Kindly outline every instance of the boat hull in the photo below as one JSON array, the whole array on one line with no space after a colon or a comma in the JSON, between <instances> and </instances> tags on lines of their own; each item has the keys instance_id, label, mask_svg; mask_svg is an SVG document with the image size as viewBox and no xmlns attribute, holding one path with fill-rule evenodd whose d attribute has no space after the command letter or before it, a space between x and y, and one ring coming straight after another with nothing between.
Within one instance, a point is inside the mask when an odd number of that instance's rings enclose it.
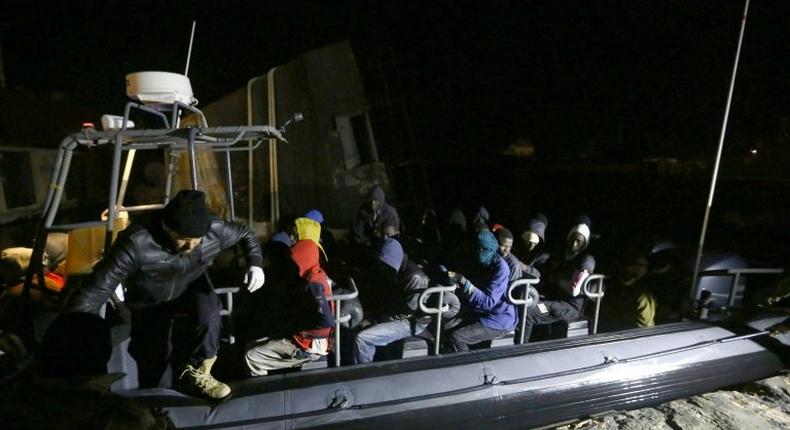
<instances>
[{"instance_id":1,"label":"boat hull","mask_svg":"<svg viewBox=\"0 0 790 430\"><path fill-rule=\"evenodd\" d=\"M136 390L125 394L165 408L180 428L235 428L254 429L317 428L479 428L531 428L551 425L614 411L648 406L774 375L785 367L781 357L787 357L787 347L767 336L748 337L754 331L744 326L729 328L699 322L670 324L657 327L433 357L424 357L340 368L309 371L254 378L234 384L231 396L217 403L192 398L170 390Z\"/></svg>"}]
</instances>

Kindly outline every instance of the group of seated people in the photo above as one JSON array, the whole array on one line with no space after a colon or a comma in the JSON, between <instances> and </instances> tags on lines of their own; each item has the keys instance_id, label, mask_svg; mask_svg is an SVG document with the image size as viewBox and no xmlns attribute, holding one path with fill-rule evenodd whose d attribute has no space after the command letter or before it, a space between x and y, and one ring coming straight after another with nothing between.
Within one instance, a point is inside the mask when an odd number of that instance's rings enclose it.
<instances>
[{"instance_id":1,"label":"group of seated people","mask_svg":"<svg viewBox=\"0 0 790 430\"><path fill-rule=\"evenodd\" d=\"M540 279L541 300L526 314L524 339L529 340L532 327L580 318L586 299L580 290L584 281L595 269L595 259L586 252L591 237L589 217L581 216L567 236L561 256L548 259L544 251L548 219L540 213L529 219L528 228L520 235L525 251L520 260L513 254L514 234L503 226L491 223L487 210L481 207L469 224L461 210L454 210L441 246L430 248L428 241L414 241L400 234L402 224L397 210L387 203L383 191L375 186L356 214L346 252L336 252L319 210L311 210L271 236L264 248L248 225L218 219L208 210L203 192L183 189L161 210L123 230L87 280L70 294L64 312L97 314L110 304L131 327L129 353L136 360L140 387L173 387L185 393L213 399L224 398L232 388L211 375L220 349L222 304L206 271L222 251L240 245L249 266L230 322L248 375L263 375L285 369L296 369L341 347L332 343L336 312L330 276L340 283L350 274L359 286L358 319L345 336L350 361L361 364L380 359L382 347L415 335L433 343L432 319L442 318L441 352L446 353L466 351L513 332L519 322L520 311L508 298L509 283L522 278ZM433 318L420 310L420 294L432 285L455 286L454 291L446 293L444 302L451 310Z\"/></svg>"},{"instance_id":2,"label":"group of seated people","mask_svg":"<svg viewBox=\"0 0 790 430\"><path fill-rule=\"evenodd\" d=\"M299 367L326 354L334 348L330 334L334 318L325 269L340 278L350 269L359 287L359 300L350 306L361 306L364 319L346 332L353 339L348 344L351 361L358 364L369 363L387 355L381 348L415 335L433 343L432 316L423 312L419 305L421 294L431 285L455 286L454 291L445 293L444 303L451 309L441 314L443 332L439 349L445 353L466 351L512 333L518 325L520 312L508 298L508 287L513 281L524 278L542 280L544 298L527 313L524 339L528 340L533 326L578 319L582 314L586 300L581 290L582 283L595 270L595 259L585 252L591 238L589 217L581 217L568 235L565 255L551 264L546 264L547 254L542 252L548 219L540 213L528 221L529 227L521 236L528 252L526 263L511 253L515 235L507 228L490 222L487 210L481 207L467 232L465 215L459 210L453 212L455 235L438 253L424 252L425 240L414 241L400 234L401 224L398 212L386 202L384 192L375 186L361 206L355 218L348 252L330 256L323 252L321 228L323 216L315 209L281 228L264 248L264 267L269 277L257 300L252 293L246 305L241 301L232 326L245 348L244 359L250 375L263 375L279 369ZM303 271L303 251L308 246L312 251L308 272ZM299 265L299 273L289 269L288 258ZM298 304L307 298L313 307ZM551 272L541 278L543 266ZM307 332L310 342L303 341Z\"/></svg>"}]
</instances>

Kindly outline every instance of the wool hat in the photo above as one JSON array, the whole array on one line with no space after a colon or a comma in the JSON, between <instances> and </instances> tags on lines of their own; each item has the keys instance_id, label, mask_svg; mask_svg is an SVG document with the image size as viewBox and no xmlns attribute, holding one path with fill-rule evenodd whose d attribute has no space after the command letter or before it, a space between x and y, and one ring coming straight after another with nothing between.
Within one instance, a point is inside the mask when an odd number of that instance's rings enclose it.
<instances>
[{"instance_id":1,"label":"wool hat","mask_svg":"<svg viewBox=\"0 0 790 430\"><path fill-rule=\"evenodd\" d=\"M270 241L270 242L275 243L280 243L285 245L289 247L291 247L293 244L290 237L284 232L279 232L271 236Z\"/></svg>"},{"instance_id":2,"label":"wool hat","mask_svg":"<svg viewBox=\"0 0 790 430\"><path fill-rule=\"evenodd\" d=\"M306 213L304 217L307 218L311 219L321 224L325 221L324 220L322 213L318 210L316 209L312 209Z\"/></svg>"},{"instance_id":3,"label":"wool hat","mask_svg":"<svg viewBox=\"0 0 790 430\"><path fill-rule=\"evenodd\" d=\"M404 255L403 249L400 243L396 240L391 238L386 238L382 243L379 249L378 255L378 259L390 267L392 267L396 272L400 270Z\"/></svg>"},{"instance_id":4,"label":"wool hat","mask_svg":"<svg viewBox=\"0 0 790 430\"><path fill-rule=\"evenodd\" d=\"M163 209L163 219L165 226L179 235L190 238L196 238L204 236L208 232L211 221L211 217L205 202L205 193L197 190L181 190L176 195Z\"/></svg>"}]
</instances>

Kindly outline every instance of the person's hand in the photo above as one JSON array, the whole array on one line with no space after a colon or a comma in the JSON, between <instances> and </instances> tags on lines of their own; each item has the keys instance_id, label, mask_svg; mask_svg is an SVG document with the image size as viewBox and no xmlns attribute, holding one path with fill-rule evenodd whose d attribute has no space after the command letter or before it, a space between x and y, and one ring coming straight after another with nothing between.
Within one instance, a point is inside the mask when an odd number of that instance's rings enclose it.
<instances>
[{"instance_id":1,"label":"person's hand","mask_svg":"<svg viewBox=\"0 0 790 430\"><path fill-rule=\"evenodd\" d=\"M450 271L448 271L447 274L449 280L454 283L463 288L466 283L467 283L467 279L461 274L456 272Z\"/></svg>"},{"instance_id":2,"label":"person's hand","mask_svg":"<svg viewBox=\"0 0 790 430\"><path fill-rule=\"evenodd\" d=\"M261 267L255 266L251 266L248 271L244 278L244 283L248 284L247 285L248 292L253 292L259 289L264 284L265 280L265 276L263 271Z\"/></svg>"}]
</instances>

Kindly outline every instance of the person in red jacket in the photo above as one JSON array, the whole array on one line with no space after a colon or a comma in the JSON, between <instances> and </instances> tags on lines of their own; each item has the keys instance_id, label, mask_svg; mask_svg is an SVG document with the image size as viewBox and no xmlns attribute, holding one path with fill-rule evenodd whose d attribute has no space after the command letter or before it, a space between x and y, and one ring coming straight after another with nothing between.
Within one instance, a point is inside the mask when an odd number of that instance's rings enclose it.
<instances>
[{"instance_id":1,"label":"person in red jacket","mask_svg":"<svg viewBox=\"0 0 790 430\"><path fill-rule=\"evenodd\" d=\"M300 287L301 291L295 291L296 305L292 310L294 314L293 334L285 338L271 337L261 338L247 345L245 360L251 376L267 375L272 370L301 367L305 363L315 360L328 353L334 319L332 306L326 299L332 294L327 276L319 264L319 250L316 242L309 240L299 240L291 249L291 258L298 268L299 282L295 283Z\"/></svg>"}]
</instances>

